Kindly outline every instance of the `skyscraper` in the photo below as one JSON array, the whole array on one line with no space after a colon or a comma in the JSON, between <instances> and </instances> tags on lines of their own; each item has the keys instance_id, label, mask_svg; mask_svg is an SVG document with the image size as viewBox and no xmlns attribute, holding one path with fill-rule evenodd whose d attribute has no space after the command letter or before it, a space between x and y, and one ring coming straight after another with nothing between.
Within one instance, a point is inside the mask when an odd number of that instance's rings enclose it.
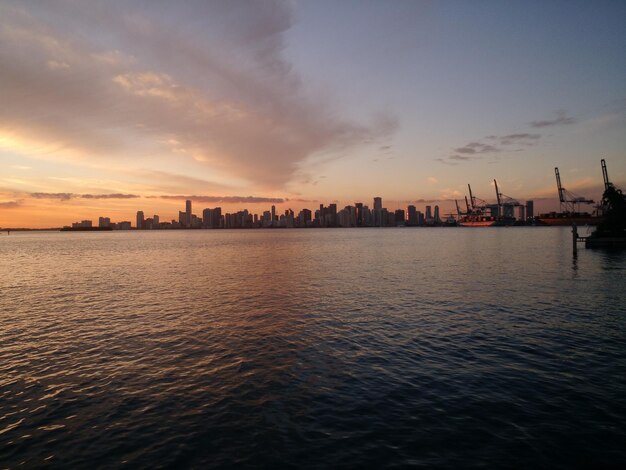
<instances>
[{"instance_id":1,"label":"skyscraper","mask_svg":"<svg viewBox=\"0 0 626 470\"><path fill-rule=\"evenodd\" d=\"M139 229L143 229L144 227L144 215L143 211L137 211L136 220L136 228Z\"/></svg>"},{"instance_id":2,"label":"skyscraper","mask_svg":"<svg viewBox=\"0 0 626 470\"><path fill-rule=\"evenodd\" d=\"M435 224L437 224L441 223L441 221L439 211L439 206L437 205L435 205L434 210L434 220Z\"/></svg>"},{"instance_id":3,"label":"skyscraper","mask_svg":"<svg viewBox=\"0 0 626 470\"><path fill-rule=\"evenodd\" d=\"M380 197L375 197L374 200L374 226L380 226L385 225L382 220L382 198Z\"/></svg>"},{"instance_id":4,"label":"skyscraper","mask_svg":"<svg viewBox=\"0 0 626 470\"><path fill-rule=\"evenodd\" d=\"M407 209L407 225L410 226L417 226L418 224L418 214L415 206L413 205L409 205Z\"/></svg>"},{"instance_id":5,"label":"skyscraper","mask_svg":"<svg viewBox=\"0 0 626 470\"><path fill-rule=\"evenodd\" d=\"M531 200L527 201L526 202L526 219L532 219L534 216L534 202Z\"/></svg>"},{"instance_id":6,"label":"skyscraper","mask_svg":"<svg viewBox=\"0 0 626 470\"><path fill-rule=\"evenodd\" d=\"M186 200L186 224L187 228L191 228L192 214L192 201L190 200Z\"/></svg>"}]
</instances>

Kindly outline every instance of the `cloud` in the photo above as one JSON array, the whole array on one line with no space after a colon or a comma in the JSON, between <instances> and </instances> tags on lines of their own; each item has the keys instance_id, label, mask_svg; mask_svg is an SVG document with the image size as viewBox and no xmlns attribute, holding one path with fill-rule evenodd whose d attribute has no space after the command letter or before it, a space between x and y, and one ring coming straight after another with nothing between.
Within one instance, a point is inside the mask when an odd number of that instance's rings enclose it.
<instances>
[{"instance_id":1,"label":"cloud","mask_svg":"<svg viewBox=\"0 0 626 470\"><path fill-rule=\"evenodd\" d=\"M115 194L84 194L77 196L84 199L130 199L139 198L139 195L114 193Z\"/></svg>"},{"instance_id":2,"label":"cloud","mask_svg":"<svg viewBox=\"0 0 626 470\"><path fill-rule=\"evenodd\" d=\"M530 122L531 127L536 128L542 128L556 126L575 124L578 121L572 117L567 116L566 111L559 111L556 113L557 117L551 120L539 120Z\"/></svg>"},{"instance_id":3,"label":"cloud","mask_svg":"<svg viewBox=\"0 0 626 470\"><path fill-rule=\"evenodd\" d=\"M115 0L100 4L63 0L35 5L9 1L0 6L0 62L2 66L0 81L3 97L0 118L14 137L12 150L35 156L85 162L100 162L115 159L126 162L130 156L141 165L164 169L180 162L199 162L199 180L218 172L267 188L282 188L307 161L319 154L340 154L349 147L374 144L394 133L399 125L393 116L379 115L360 121L342 117L331 96L313 94L286 57L286 34L294 22L291 2L271 1L190 2L178 7L168 2L155 2L145 9L138 3ZM156 162L165 160L170 163L159 168Z\"/></svg>"},{"instance_id":4,"label":"cloud","mask_svg":"<svg viewBox=\"0 0 626 470\"><path fill-rule=\"evenodd\" d=\"M0 202L0 208L4 209L8 209L17 208L21 206L23 202L19 201L7 201L5 202Z\"/></svg>"},{"instance_id":5,"label":"cloud","mask_svg":"<svg viewBox=\"0 0 626 470\"><path fill-rule=\"evenodd\" d=\"M112 194L85 194L63 193L55 193L35 192L28 195L31 197L37 199L57 199L62 201L66 201L72 199L128 199L139 198L139 195L114 193Z\"/></svg>"},{"instance_id":6,"label":"cloud","mask_svg":"<svg viewBox=\"0 0 626 470\"><path fill-rule=\"evenodd\" d=\"M475 159L483 158L486 154L490 155L497 160L500 154L506 152L522 151L522 148L511 149L510 146L522 146L527 147L535 145L543 135L534 133L512 133L505 135L491 135L485 136L483 140L493 142L497 142L498 146L492 144L479 141L473 141L461 147L453 149L453 154L447 157L447 159L441 158L435 160L447 165L456 165L460 162L466 162ZM493 160L487 163L495 163ZM451 162L450 160L457 162L455 163Z\"/></svg>"},{"instance_id":7,"label":"cloud","mask_svg":"<svg viewBox=\"0 0 626 470\"><path fill-rule=\"evenodd\" d=\"M170 200L191 200L195 202L212 203L248 203L252 204L261 203L271 203L278 204L286 202L289 199L281 198L262 197L252 196L216 196L194 195L187 196L181 195L161 195L160 198Z\"/></svg>"},{"instance_id":8,"label":"cloud","mask_svg":"<svg viewBox=\"0 0 626 470\"><path fill-rule=\"evenodd\" d=\"M478 142L470 142L464 146L453 150L458 153L473 155L478 154L493 153L501 150L491 145Z\"/></svg>"},{"instance_id":9,"label":"cloud","mask_svg":"<svg viewBox=\"0 0 626 470\"><path fill-rule=\"evenodd\" d=\"M62 201L66 201L71 199L76 196L71 193L53 193L33 192L35 193L30 193L30 197L37 199L57 199Z\"/></svg>"},{"instance_id":10,"label":"cloud","mask_svg":"<svg viewBox=\"0 0 626 470\"><path fill-rule=\"evenodd\" d=\"M501 146L512 145L533 145L542 137L541 134L519 133L515 133L513 134L505 135L500 137L496 137L499 141Z\"/></svg>"},{"instance_id":11,"label":"cloud","mask_svg":"<svg viewBox=\"0 0 626 470\"><path fill-rule=\"evenodd\" d=\"M450 162L449 160L442 158L437 158L434 160L445 165L455 166L459 164L458 163ZM453 157L449 157L447 158L451 158Z\"/></svg>"}]
</instances>

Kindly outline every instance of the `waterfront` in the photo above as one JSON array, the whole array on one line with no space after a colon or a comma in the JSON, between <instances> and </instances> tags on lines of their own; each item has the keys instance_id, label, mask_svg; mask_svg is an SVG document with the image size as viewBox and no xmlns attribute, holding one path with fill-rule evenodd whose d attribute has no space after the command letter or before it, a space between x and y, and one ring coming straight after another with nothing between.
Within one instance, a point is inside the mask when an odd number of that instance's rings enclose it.
<instances>
[{"instance_id":1,"label":"waterfront","mask_svg":"<svg viewBox=\"0 0 626 470\"><path fill-rule=\"evenodd\" d=\"M0 241L0 467L61 467L118 466L124 462L135 467L174 466L215 467L229 465L278 468L379 467L515 467L570 468L626 464L626 414L626 252L582 250L572 258L570 228L395 228L234 231L144 231L97 233L13 233Z\"/></svg>"}]
</instances>

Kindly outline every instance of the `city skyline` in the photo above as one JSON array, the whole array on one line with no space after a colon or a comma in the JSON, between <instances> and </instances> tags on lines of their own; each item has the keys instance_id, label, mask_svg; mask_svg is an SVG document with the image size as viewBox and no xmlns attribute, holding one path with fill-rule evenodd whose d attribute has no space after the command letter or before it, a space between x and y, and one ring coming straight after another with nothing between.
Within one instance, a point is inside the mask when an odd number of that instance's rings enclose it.
<instances>
[{"instance_id":1,"label":"city skyline","mask_svg":"<svg viewBox=\"0 0 626 470\"><path fill-rule=\"evenodd\" d=\"M607 159L614 183L626 186L626 26L626 4L619 2L441 2L317 2L309 1L149 3L52 1L40 4L0 0L0 86L3 104L0 114L0 227L60 227L72 220L95 219L106 212L112 220L134 220L137 207L168 220L177 218L179 204L187 199L229 212L275 205L280 212L333 203L340 207L371 199L371 193L383 195L390 210L439 205L442 213L454 212L454 199L462 200L468 183L485 200L494 200L493 179L497 179L504 193L521 201L534 199L537 212L559 209L553 169L559 166L566 189L597 201L603 192L599 158Z\"/></svg>"},{"instance_id":2,"label":"city skyline","mask_svg":"<svg viewBox=\"0 0 626 470\"><path fill-rule=\"evenodd\" d=\"M275 204L260 214L244 209L233 213L223 212L221 207L210 208L206 207L201 210L201 217L193 213L193 201L185 200L185 211L179 211L177 219L163 220L157 213L148 218L143 210L137 210L134 224L130 221L113 221L109 216L99 216L97 226L90 219L74 222L70 225L65 225L63 230L79 230L97 228L115 230L202 229L257 228L295 228L366 227L417 226L441 226L455 223L456 214L442 214L438 205L426 205L422 212L414 205L409 205L404 209L391 209L385 208L381 197L374 197L372 206L359 202L340 208L334 202L327 205L320 204L318 209L303 208L297 213L290 209L285 210L284 213L277 212ZM533 216L531 208L528 218Z\"/></svg>"}]
</instances>

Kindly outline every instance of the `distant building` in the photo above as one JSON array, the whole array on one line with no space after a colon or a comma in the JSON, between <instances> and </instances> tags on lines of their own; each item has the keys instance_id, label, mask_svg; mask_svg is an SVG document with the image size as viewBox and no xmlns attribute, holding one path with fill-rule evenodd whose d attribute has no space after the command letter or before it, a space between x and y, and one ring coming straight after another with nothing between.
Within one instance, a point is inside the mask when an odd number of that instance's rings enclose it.
<instances>
[{"instance_id":1,"label":"distant building","mask_svg":"<svg viewBox=\"0 0 626 470\"><path fill-rule=\"evenodd\" d=\"M356 220L356 225L360 227L361 226L363 226L363 203L359 202L357 202L356 204L355 202Z\"/></svg>"},{"instance_id":2,"label":"distant building","mask_svg":"<svg viewBox=\"0 0 626 470\"><path fill-rule=\"evenodd\" d=\"M418 214L415 206L410 204L407 208L407 225L410 226L417 226L418 224Z\"/></svg>"},{"instance_id":3,"label":"distant building","mask_svg":"<svg viewBox=\"0 0 626 470\"><path fill-rule=\"evenodd\" d=\"M428 206L425 206L425 225L433 225L435 222L432 211L432 207L430 205L426 205Z\"/></svg>"},{"instance_id":4,"label":"distant building","mask_svg":"<svg viewBox=\"0 0 626 470\"><path fill-rule=\"evenodd\" d=\"M397 209L395 212L395 224L396 226L400 226L405 225L405 211L401 209Z\"/></svg>"},{"instance_id":5,"label":"distant building","mask_svg":"<svg viewBox=\"0 0 626 470\"><path fill-rule=\"evenodd\" d=\"M534 216L534 201L530 200L528 201L526 201L526 219L532 219Z\"/></svg>"},{"instance_id":6,"label":"distant building","mask_svg":"<svg viewBox=\"0 0 626 470\"><path fill-rule=\"evenodd\" d=\"M139 229L144 229L144 215L143 211L137 211L136 220L136 228Z\"/></svg>"},{"instance_id":7,"label":"distant building","mask_svg":"<svg viewBox=\"0 0 626 470\"><path fill-rule=\"evenodd\" d=\"M436 224L440 224L441 222L441 220L439 212L439 206L437 205L435 205L434 210L434 223Z\"/></svg>"},{"instance_id":8,"label":"distant building","mask_svg":"<svg viewBox=\"0 0 626 470\"><path fill-rule=\"evenodd\" d=\"M383 217L382 210L383 212L382 203L382 198L380 197L375 197L373 201L374 202L373 215L373 219L374 226L381 226L385 225L383 222Z\"/></svg>"},{"instance_id":9,"label":"distant building","mask_svg":"<svg viewBox=\"0 0 626 470\"><path fill-rule=\"evenodd\" d=\"M186 200L185 222L185 224L186 228L191 228L192 224L192 201L190 200Z\"/></svg>"},{"instance_id":10,"label":"distant building","mask_svg":"<svg viewBox=\"0 0 626 470\"><path fill-rule=\"evenodd\" d=\"M303 209L299 212L298 219L298 226L301 227L306 227L311 225L312 219L312 214L311 210L307 209Z\"/></svg>"},{"instance_id":11,"label":"distant building","mask_svg":"<svg viewBox=\"0 0 626 470\"><path fill-rule=\"evenodd\" d=\"M72 228L91 228L92 226L92 221L90 220L81 220L83 221L79 222L72 223Z\"/></svg>"},{"instance_id":12,"label":"distant building","mask_svg":"<svg viewBox=\"0 0 626 470\"><path fill-rule=\"evenodd\" d=\"M109 217L99 217L99 221L98 226L101 228L107 228L111 226L111 222Z\"/></svg>"}]
</instances>

